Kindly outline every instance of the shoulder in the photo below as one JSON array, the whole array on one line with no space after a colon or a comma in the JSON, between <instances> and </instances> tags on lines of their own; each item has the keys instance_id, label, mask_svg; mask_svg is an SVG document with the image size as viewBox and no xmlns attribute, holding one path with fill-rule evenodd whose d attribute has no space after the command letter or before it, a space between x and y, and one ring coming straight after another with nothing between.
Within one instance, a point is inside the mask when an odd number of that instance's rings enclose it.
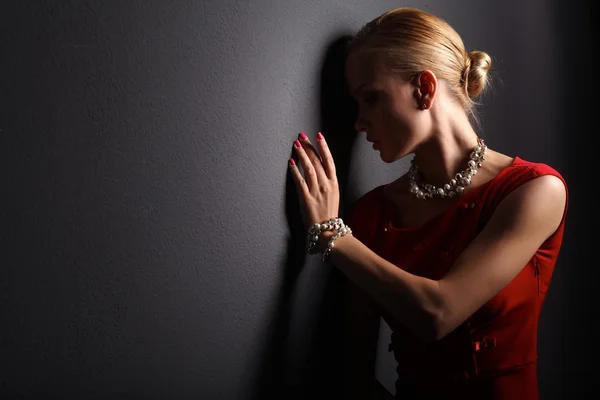
<instances>
[{"instance_id":1,"label":"shoulder","mask_svg":"<svg viewBox=\"0 0 600 400\"><path fill-rule=\"evenodd\" d=\"M507 183L495 209L495 219L502 222L502 226L512 228L530 226L532 230L537 230L546 237L550 235L559 227L565 216L567 207L567 188L565 180L560 173L546 164L529 162L521 159L513 167L506 178Z\"/></svg>"},{"instance_id":2,"label":"shoulder","mask_svg":"<svg viewBox=\"0 0 600 400\"><path fill-rule=\"evenodd\" d=\"M500 171L497 176L493 179L486 191L486 196L494 208L508 196L519 189L520 195L531 192L539 196L549 195L566 197L568 191L566 182L563 176L554 168L549 165L544 163L528 161L519 157L515 157L513 162L508 166ZM552 193L544 193L549 190Z\"/></svg>"},{"instance_id":3,"label":"shoulder","mask_svg":"<svg viewBox=\"0 0 600 400\"><path fill-rule=\"evenodd\" d=\"M567 195L567 190L563 180L559 176L551 174L543 174L541 175L535 175L530 179L525 182L506 197L504 201L517 202L535 202L538 208L548 208L548 205L560 205L558 211L562 211Z\"/></svg>"},{"instance_id":4,"label":"shoulder","mask_svg":"<svg viewBox=\"0 0 600 400\"><path fill-rule=\"evenodd\" d=\"M566 204L568 193L568 189L567 184L564 178L556 169L545 163L535 162L528 161L517 157L515 161L515 171L521 175L521 179L516 179L517 188L515 188L515 193L514 197L534 197L538 201L551 202L558 202L561 210Z\"/></svg>"},{"instance_id":5,"label":"shoulder","mask_svg":"<svg viewBox=\"0 0 600 400\"><path fill-rule=\"evenodd\" d=\"M482 217L483 225L492 224L496 231L514 231L529 226L532 231L537 230L543 236L548 236L557 229L564 220L566 214L568 201L568 191L566 183L562 175L554 168L544 163L530 161L516 156L510 165L503 167L481 194L483 202Z\"/></svg>"},{"instance_id":6,"label":"shoulder","mask_svg":"<svg viewBox=\"0 0 600 400\"><path fill-rule=\"evenodd\" d=\"M376 224L378 215L382 206L382 194L384 185L379 185L369 190L354 201L350 203L347 209L347 213L344 219L348 225L352 228L355 236L360 239L364 239L364 235L368 235L374 228L374 224Z\"/></svg>"},{"instance_id":7,"label":"shoulder","mask_svg":"<svg viewBox=\"0 0 600 400\"><path fill-rule=\"evenodd\" d=\"M351 212L370 210L377 206L377 207L381 204L382 198L387 197L391 198L395 196L395 194L400 193L407 192L408 188L408 173L406 173L395 180L386 184L379 185L369 190L358 198L358 199L351 203L349 208Z\"/></svg>"},{"instance_id":8,"label":"shoulder","mask_svg":"<svg viewBox=\"0 0 600 400\"><path fill-rule=\"evenodd\" d=\"M556 169L545 163L528 161L519 157L515 157L515 161L513 163L509 175L514 179L516 175L522 177L523 183L536 178L544 176L554 176L556 179L549 178L545 180L558 180L562 182L563 186L567 186L564 177Z\"/></svg>"},{"instance_id":9,"label":"shoulder","mask_svg":"<svg viewBox=\"0 0 600 400\"><path fill-rule=\"evenodd\" d=\"M385 185L379 185L369 190L365 193L352 202L350 203L349 210L350 214L364 211L370 209L380 201Z\"/></svg>"}]
</instances>

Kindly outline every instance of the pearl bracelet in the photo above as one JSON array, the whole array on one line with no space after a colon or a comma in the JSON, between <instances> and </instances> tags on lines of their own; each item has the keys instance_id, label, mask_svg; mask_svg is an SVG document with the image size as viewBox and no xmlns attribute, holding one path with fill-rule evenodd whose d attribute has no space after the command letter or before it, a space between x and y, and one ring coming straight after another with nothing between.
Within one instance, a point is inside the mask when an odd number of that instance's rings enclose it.
<instances>
[{"instance_id":1,"label":"pearl bracelet","mask_svg":"<svg viewBox=\"0 0 600 400\"><path fill-rule=\"evenodd\" d=\"M308 241L309 243L307 251L311 255L316 253L317 242L319 241L320 234L325 231L335 231L335 234L330 239L326 249L323 254L322 259L325 262L328 258L332 248L334 247L334 241L338 238L352 232L350 228L346 225L344 223L342 219L338 217L334 217L320 224L318 223L314 224L308 231Z\"/></svg>"},{"instance_id":2,"label":"pearl bracelet","mask_svg":"<svg viewBox=\"0 0 600 400\"><path fill-rule=\"evenodd\" d=\"M319 241L320 234L325 231L336 230L340 229L344 225L341 218L335 217L321 223L322 224L316 223L309 229L308 234L308 245L307 252L312 255L316 253L317 242Z\"/></svg>"},{"instance_id":3,"label":"pearl bracelet","mask_svg":"<svg viewBox=\"0 0 600 400\"><path fill-rule=\"evenodd\" d=\"M341 229L337 230L335 234L331 237L328 243L327 247L323 253L322 258L322 262L327 262L330 255L331 251L334 246L334 241L339 238L339 237L344 236L347 234L352 234L352 231L349 226L343 225Z\"/></svg>"}]
</instances>

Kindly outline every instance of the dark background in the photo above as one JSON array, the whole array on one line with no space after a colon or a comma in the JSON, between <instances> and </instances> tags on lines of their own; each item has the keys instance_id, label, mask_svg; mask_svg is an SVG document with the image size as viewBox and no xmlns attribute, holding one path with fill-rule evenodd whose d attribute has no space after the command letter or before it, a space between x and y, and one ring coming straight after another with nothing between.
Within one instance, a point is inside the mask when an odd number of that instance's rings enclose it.
<instances>
[{"instance_id":1,"label":"dark background","mask_svg":"<svg viewBox=\"0 0 600 400\"><path fill-rule=\"evenodd\" d=\"M342 334L337 312L344 302L341 276L305 255L296 195L286 164L299 131L324 132L332 149L342 187L342 210L369 189L403 174L409 163L383 164L362 137L352 132L352 120L341 77L343 38L382 12L398 6L417 6L446 18L462 35L468 50L482 49L494 57L494 90L485 95L481 108L482 134L490 148L556 167L569 183L570 200L564 245L542 315L539 339L539 376L542 399L582 398L596 389L598 348L596 334L598 266L594 258L595 230L597 43L594 37L598 15L596 2L579 0L471 1L250 1L4 1L0 8L0 138L1 160L0 391L0 398L155 399L230 399L263 398L270 393L282 398L303 398L319 393L334 395L339 388L340 340Z\"/></svg>"}]
</instances>

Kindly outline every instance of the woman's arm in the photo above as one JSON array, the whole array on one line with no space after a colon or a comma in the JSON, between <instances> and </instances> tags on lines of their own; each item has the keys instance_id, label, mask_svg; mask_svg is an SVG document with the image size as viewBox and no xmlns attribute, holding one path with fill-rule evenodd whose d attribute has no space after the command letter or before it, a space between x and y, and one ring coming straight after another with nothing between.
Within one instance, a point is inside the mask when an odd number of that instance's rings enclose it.
<instances>
[{"instance_id":1,"label":"woman's arm","mask_svg":"<svg viewBox=\"0 0 600 400\"><path fill-rule=\"evenodd\" d=\"M566 201L566 189L562 181L554 176L548 175L531 180L512 192L500 203L487 225L458 258L449 273L438 281L424 278L405 272L379 256L350 234L338 239L330 256L331 262L359 287L370 295L388 311L417 335L426 340L440 339L452 331L515 278L543 243L559 226L564 213Z\"/></svg>"}]
</instances>

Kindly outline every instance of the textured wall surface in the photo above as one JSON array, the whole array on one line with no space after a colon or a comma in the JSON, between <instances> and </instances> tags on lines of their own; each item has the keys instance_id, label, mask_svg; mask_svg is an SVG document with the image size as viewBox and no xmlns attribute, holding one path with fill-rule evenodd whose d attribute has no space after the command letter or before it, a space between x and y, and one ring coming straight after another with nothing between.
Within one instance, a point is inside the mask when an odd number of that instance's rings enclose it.
<instances>
[{"instance_id":1,"label":"textured wall surface","mask_svg":"<svg viewBox=\"0 0 600 400\"><path fill-rule=\"evenodd\" d=\"M301 130L313 138L320 129L329 140L336 157L345 206L370 189L405 172L408 159L386 166L353 127L340 99L340 40L385 10L404 5L420 7L445 17L462 35L468 50L481 49L493 56L498 77L493 91L482 100L482 134L491 148L557 167L572 184L572 222L543 316L540 338L540 387L546 399L558 394L561 383L585 389L591 373L575 361L573 342L585 341L586 323L567 309L587 310L593 271L576 245L590 244L578 235L590 221L585 197L576 195L591 174L581 164L590 147L581 146L586 118L591 118L590 71L579 55L585 47L586 5L573 0L567 16L556 3L541 0L488 2L474 0L440 1L272 1L90 1L4 2L0 8L0 145L2 153L2 254L0 284L0 398L207 399L244 399L275 392L283 398L310 391L315 382L328 383L335 392L336 336L340 328L335 317L339 277L315 260L305 258L293 183L286 168L293 141ZM380 359L380 378L387 383L394 378L389 359ZM574 66L581 81L572 81Z\"/></svg>"}]
</instances>

